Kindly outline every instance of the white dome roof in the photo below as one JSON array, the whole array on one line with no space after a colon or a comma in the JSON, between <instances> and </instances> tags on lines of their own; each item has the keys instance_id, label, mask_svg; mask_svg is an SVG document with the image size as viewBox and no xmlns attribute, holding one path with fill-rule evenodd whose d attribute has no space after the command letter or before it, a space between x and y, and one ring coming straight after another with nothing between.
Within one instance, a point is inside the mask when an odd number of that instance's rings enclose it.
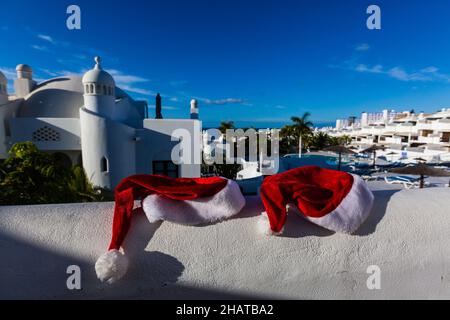
<instances>
[{"instance_id":1,"label":"white dome roof","mask_svg":"<svg viewBox=\"0 0 450 320\"><path fill-rule=\"evenodd\" d=\"M99 56L95 58L96 63L95 68L85 73L82 80L83 83L93 83L105 85L114 87L115 86L115 82L112 76L107 72L102 69L100 64L101 60Z\"/></svg>"},{"instance_id":2,"label":"white dome roof","mask_svg":"<svg viewBox=\"0 0 450 320\"><path fill-rule=\"evenodd\" d=\"M18 115L19 117L34 118L79 118L79 110L84 104L83 96L84 92L81 78L74 76L55 78L41 83L27 96L21 105ZM124 99L133 103L133 99L128 96L124 91L116 87L115 90L116 99Z\"/></svg>"},{"instance_id":3,"label":"white dome roof","mask_svg":"<svg viewBox=\"0 0 450 320\"><path fill-rule=\"evenodd\" d=\"M4 74L0 71L0 82L1 84L5 84L7 83L7 79Z\"/></svg>"}]
</instances>

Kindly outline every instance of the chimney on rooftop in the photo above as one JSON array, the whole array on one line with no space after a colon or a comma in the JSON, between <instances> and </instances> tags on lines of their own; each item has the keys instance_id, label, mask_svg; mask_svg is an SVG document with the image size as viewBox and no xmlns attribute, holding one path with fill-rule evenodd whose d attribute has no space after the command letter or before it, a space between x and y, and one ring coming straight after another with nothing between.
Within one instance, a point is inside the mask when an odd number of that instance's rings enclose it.
<instances>
[{"instance_id":1,"label":"chimney on rooftop","mask_svg":"<svg viewBox=\"0 0 450 320\"><path fill-rule=\"evenodd\" d=\"M162 112L162 100L160 94L158 93L156 97L155 109L156 111L156 119L163 119Z\"/></svg>"},{"instance_id":2,"label":"chimney on rooftop","mask_svg":"<svg viewBox=\"0 0 450 320\"><path fill-rule=\"evenodd\" d=\"M191 100L190 113L190 118L193 119L198 120L199 118L199 114L198 103L196 99L192 99L194 100Z\"/></svg>"}]
</instances>

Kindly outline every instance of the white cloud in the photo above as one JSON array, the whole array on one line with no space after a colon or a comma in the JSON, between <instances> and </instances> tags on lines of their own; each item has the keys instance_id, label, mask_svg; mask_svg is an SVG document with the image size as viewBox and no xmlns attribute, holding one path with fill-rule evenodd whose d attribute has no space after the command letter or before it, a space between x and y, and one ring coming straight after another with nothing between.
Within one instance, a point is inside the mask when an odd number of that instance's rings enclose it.
<instances>
[{"instance_id":1,"label":"white cloud","mask_svg":"<svg viewBox=\"0 0 450 320\"><path fill-rule=\"evenodd\" d=\"M450 75L440 73L438 68L432 66L424 68L419 71L409 71L397 66L392 68L385 68L381 65L368 66L364 64L360 64L355 67L349 69L362 73L366 73L383 74L388 76L394 79L405 82L416 82L437 81L441 81L450 82Z\"/></svg>"},{"instance_id":2,"label":"white cloud","mask_svg":"<svg viewBox=\"0 0 450 320\"><path fill-rule=\"evenodd\" d=\"M355 47L356 52L357 51L361 51L359 52L368 51L370 49L370 45L366 43L363 43L358 45Z\"/></svg>"},{"instance_id":3,"label":"white cloud","mask_svg":"<svg viewBox=\"0 0 450 320\"><path fill-rule=\"evenodd\" d=\"M402 81L407 81L405 82L414 81L428 81L432 80L432 78L420 72L417 72L409 73L403 69L399 67L394 67L387 72L388 75L393 78Z\"/></svg>"},{"instance_id":4,"label":"white cloud","mask_svg":"<svg viewBox=\"0 0 450 320\"><path fill-rule=\"evenodd\" d=\"M149 82L150 80L139 76L126 74L121 71L114 69L105 70L110 73L113 77L118 87L126 91L143 95L155 95L155 92L146 88L142 88L141 86L136 86L135 83L140 83Z\"/></svg>"},{"instance_id":5,"label":"white cloud","mask_svg":"<svg viewBox=\"0 0 450 320\"><path fill-rule=\"evenodd\" d=\"M9 79L13 79L16 78L16 70L12 68L4 67L0 67L0 71Z\"/></svg>"},{"instance_id":6,"label":"white cloud","mask_svg":"<svg viewBox=\"0 0 450 320\"><path fill-rule=\"evenodd\" d=\"M438 67L430 66L418 70L408 70L400 66L386 67L380 64L372 65L361 63L359 63L359 57L354 56L350 59L346 60L340 64L330 64L329 67L338 69L349 70L356 72L363 73L377 74L387 76L393 79L405 82L424 82L431 81L450 82L450 74L441 73ZM355 50L360 51L366 51L371 48L368 44L364 43L355 47Z\"/></svg>"},{"instance_id":7,"label":"white cloud","mask_svg":"<svg viewBox=\"0 0 450 320\"><path fill-rule=\"evenodd\" d=\"M31 45L31 49L32 48L39 51L47 52L49 51L47 47L45 46L35 45Z\"/></svg>"},{"instance_id":8,"label":"white cloud","mask_svg":"<svg viewBox=\"0 0 450 320\"><path fill-rule=\"evenodd\" d=\"M57 77L55 76L60 76L60 73L59 72L55 72L48 69L43 68L39 68L41 71L50 76Z\"/></svg>"},{"instance_id":9,"label":"white cloud","mask_svg":"<svg viewBox=\"0 0 450 320\"><path fill-rule=\"evenodd\" d=\"M118 70L113 69L107 70L113 77L117 86L124 90L132 93L136 93L142 95L155 95L155 92L139 86L135 86L136 83L140 83L149 81L150 80L138 76L125 74ZM81 76L89 70L83 69L78 72L67 70L60 70L56 71L42 68L40 70L48 75L52 77L77 76Z\"/></svg>"},{"instance_id":10,"label":"white cloud","mask_svg":"<svg viewBox=\"0 0 450 320\"><path fill-rule=\"evenodd\" d=\"M117 83L124 83L126 84L140 82L147 82L151 80L145 78L133 75L128 75L118 70L112 69L105 70L110 73L114 78Z\"/></svg>"},{"instance_id":11,"label":"white cloud","mask_svg":"<svg viewBox=\"0 0 450 320\"><path fill-rule=\"evenodd\" d=\"M276 105L275 108L278 109L286 109L286 106L282 105Z\"/></svg>"},{"instance_id":12,"label":"white cloud","mask_svg":"<svg viewBox=\"0 0 450 320\"><path fill-rule=\"evenodd\" d=\"M5 75L8 80L8 91L10 92L14 92L13 79L17 78L16 77L16 70L12 68L6 67L0 67L0 71Z\"/></svg>"},{"instance_id":13,"label":"white cloud","mask_svg":"<svg viewBox=\"0 0 450 320\"><path fill-rule=\"evenodd\" d=\"M58 71L58 73L60 76L82 76L82 73L76 72L65 70Z\"/></svg>"},{"instance_id":14,"label":"white cloud","mask_svg":"<svg viewBox=\"0 0 450 320\"><path fill-rule=\"evenodd\" d=\"M372 67L368 67L368 66L364 64L360 64L356 66L355 71L359 72L374 73L383 73L383 69L382 65L376 65Z\"/></svg>"},{"instance_id":15,"label":"white cloud","mask_svg":"<svg viewBox=\"0 0 450 320\"><path fill-rule=\"evenodd\" d=\"M55 71L43 68L39 68L39 70L52 77L56 77L73 76L83 76L81 75L85 72L77 72L66 70L61 70Z\"/></svg>"},{"instance_id":16,"label":"white cloud","mask_svg":"<svg viewBox=\"0 0 450 320\"><path fill-rule=\"evenodd\" d=\"M248 105L247 101L243 99L238 98L234 98L216 99L214 100L206 98L196 98L201 101L207 105L218 105L237 104Z\"/></svg>"},{"instance_id":17,"label":"white cloud","mask_svg":"<svg viewBox=\"0 0 450 320\"><path fill-rule=\"evenodd\" d=\"M49 42L53 44L55 43L52 37L48 35L40 34L38 36L39 39Z\"/></svg>"},{"instance_id":18,"label":"white cloud","mask_svg":"<svg viewBox=\"0 0 450 320\"><path fill-rule=\"evenodd\" d=\"M421 72L426 73L436 73L440 70L439 69L433 66L431 66L426 68L425 68L421 70Z\"/></svg>"},{"instance_id":19,"label":"white cloud","mask_svg":"<svg viewBox=\"0 0 450 320\"><path fill-rule=\"evenodd\" d=\"M162 110L179 110L179 108L178 107L170 106L162 106ZM157 107L154 105L149 105L148 107L151 109L155 109Z\"/></svg>"},{"instance_id":20,"label":"white cloud","mask_svg":"<svg viewBox=\"0 0 450 320\"><path fill-rule=\"evenodd\" d=\"M129 92L136 93L144 95L155 95L155 92L154 92L150 90L132 86L131 85L123 84L118 85L121 89Z\"/></svg>"}]
</instances>

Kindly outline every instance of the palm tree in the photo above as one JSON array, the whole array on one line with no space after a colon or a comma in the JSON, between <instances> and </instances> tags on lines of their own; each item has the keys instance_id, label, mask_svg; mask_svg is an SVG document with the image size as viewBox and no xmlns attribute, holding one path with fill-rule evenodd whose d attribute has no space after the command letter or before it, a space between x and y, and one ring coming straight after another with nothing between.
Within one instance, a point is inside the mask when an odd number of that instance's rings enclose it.
<instances>
[{"instance_id":1,"label":"palm tree","mask_svg":"<svg viewBox=\"0 0 450 320\"><path fill-rule=\"evenodd\" d=\"M280 135L280 154L287 154L291 153L291 147L293 143L294 139L294 133L293 126L289 125L286 125L281 128L279 135Z\"/></svg>"},{"instance_id":2,"label":"palm tree","mask_svg":"<svg viewBox=\"0 0 450 320\"><path fill-rule=\"evenodd\" d=\"M225 134L227 129L233 129L235 128L234 123L233 121L222 121L219 127L219 131L223 134Z\"/></svg>"},{"instance_id":3,"label":"palm tree","mask_svg":"<svg viewBox=\"0 0 450 320\"><path fill-rule=\"evenodd\" d=\"M293 126L294 135L297 141L299 141L299 154L301 154L302 150L303 141L306 140L311 135L312 131L311 126L312 128L313 124L309 119L311 115L309 112L305 112L302 117L297 117L295 116L291 117L291 119L293 123L292 128Z\"/></svg>"},{"instance_id":4,"label":"palm tree","mask_svg":"<svg viewBox=\"0 0 450 320\"><path fill-rule=\"evenodd\" d=\"M332 140L330 136L327 133L323 132L319 132L311 136L310 146L315 149L320 150L324 149L325 148L332 144Z\"/></svg>"}]
</instances>

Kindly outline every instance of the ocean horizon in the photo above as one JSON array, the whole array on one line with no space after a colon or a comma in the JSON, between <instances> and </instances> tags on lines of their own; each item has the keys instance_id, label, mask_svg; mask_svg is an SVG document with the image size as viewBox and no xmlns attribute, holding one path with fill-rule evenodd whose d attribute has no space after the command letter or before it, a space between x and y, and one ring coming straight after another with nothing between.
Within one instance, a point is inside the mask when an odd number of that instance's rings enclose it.
<instances>
[{"instance_id":1,"label":"ocean horizon","mask_svg":"<svg viewBox=\"0 0 450 320\"><path fill-rule=\"evenodd\" d=\"M233 121L236 128L248 128L252 127L256 129L265 129L269 128L274 129L281 129L282 127L292 123L289 121ZM317 122L312 121L315 128L334 127L336 123L331 121L325 122L326 121ZM203 129L214 128L218 128L221 121L203 121Z\"/></svg>"}]
</instances>

